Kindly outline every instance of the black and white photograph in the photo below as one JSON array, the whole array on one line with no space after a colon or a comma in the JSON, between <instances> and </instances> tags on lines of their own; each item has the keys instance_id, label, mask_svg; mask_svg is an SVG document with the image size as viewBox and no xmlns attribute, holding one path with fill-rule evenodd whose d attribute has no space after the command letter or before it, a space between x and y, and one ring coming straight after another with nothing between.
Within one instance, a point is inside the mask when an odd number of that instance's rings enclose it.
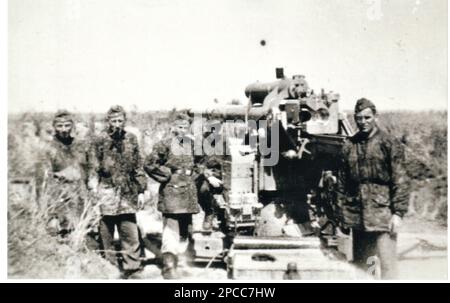
<instances>
[{"instance_id":1,"label":"black and white photograph","mask_svg":"<svg viewBox=\"0 0 450 303\"><path fill-rule=\"evenodd\" d=\"M170 0L8 0L7 5L7 85L7 124L4 149L6 237L2 237L7 279L12 281L155 282L224 282L237 281L286 283L308 281L329 282L444 281L448 280L448 157L448 2L444 0ZM263 297L271 298L273 288L260 288ZM205 300L213 295L206 292L197 299ZM193 295L180 290L178 297Z\"/></svg>"}]
</instances>

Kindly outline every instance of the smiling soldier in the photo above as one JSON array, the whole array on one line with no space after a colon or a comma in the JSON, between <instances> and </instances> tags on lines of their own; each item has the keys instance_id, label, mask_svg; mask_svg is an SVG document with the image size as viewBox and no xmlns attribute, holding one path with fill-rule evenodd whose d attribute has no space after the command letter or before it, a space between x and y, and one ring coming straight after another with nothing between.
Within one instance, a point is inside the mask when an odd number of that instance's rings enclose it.
<instances>
[{"instance_id":1,"label":"smiling soldier","mask_svg":"<svg viewBox=\"0 0 450 303\"><path fill-rule=\"evenodd\" d=\"M372 256L376 255L379 259L382 279L394 279L397 273L396 254L397 233L408 207L408 190L405 184L403 163L404 159L404 153L401 143L389 134L379 128L377 124L377 113L375 105L368 99L362 98L356 102L354 118L359 131L347 141L343 148L342 167L340 171L337 184L338 190L338 205L340 206L343 226L347 228L352 228L354 241L354 259L356 264L366 269L373 264Z\"/></svg>"}]
</instances>

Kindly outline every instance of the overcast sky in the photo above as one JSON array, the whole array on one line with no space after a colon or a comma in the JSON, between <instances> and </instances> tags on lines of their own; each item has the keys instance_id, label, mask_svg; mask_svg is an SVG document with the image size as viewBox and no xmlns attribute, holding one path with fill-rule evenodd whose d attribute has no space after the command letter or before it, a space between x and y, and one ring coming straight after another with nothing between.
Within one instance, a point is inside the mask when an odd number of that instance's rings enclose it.
<instances>
[{"instance_id":1,"label":"overcast sky","mask_svg":"<svg viewBox=\"0 0 450 303\"><path fill-rule=\"evenodd\" d=\"M141 110L180 108L213 104L214 97L224 104L235 98L245 100L244 87L255 80L274 81L276 66L284 67L287 75L304 74L311 87L317 90L323 88L341 93L342 109L352 109L356 99L363 96L374 100L380 110L403 109L447 109L447 0L235 0L219 1L195 0L10 0L9 5L9 112L26 111L53 111L59 108L88 112L105 112L111 104L122 104L129 110L133 104ZM266 40L265 46L261 46L260 40Z\"/></svg>"}]
</instances>

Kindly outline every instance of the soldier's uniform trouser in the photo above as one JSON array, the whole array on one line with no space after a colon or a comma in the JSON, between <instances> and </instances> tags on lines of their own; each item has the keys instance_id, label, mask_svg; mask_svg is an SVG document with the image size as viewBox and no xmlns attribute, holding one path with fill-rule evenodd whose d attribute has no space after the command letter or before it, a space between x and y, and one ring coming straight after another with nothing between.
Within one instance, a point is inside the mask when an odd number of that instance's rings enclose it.
<instances>
[{"instance_id":1,"label":"soldier's uniform trouser","mask_svg":"<svg viewBox=\"0 0 450 303\"><path fill-rule=\"evenodd\" d=\"M117 253L115 252L114 241L114 232L116 225L118 231L121 249L121 253L123 260L122 266L123 270L134 270L139 269L141 265L140 256L140 245L138 227L136 221L136 216L133 212L128 214L112 215L113 216L106 215L102 216L99 225L99 230L101 239L105 253L105 258L114 264L117 264Z\"/></svg>"},{"instance_id":2,"label":"soldier's uniform trouser","mask_svg":"<svg viewBox=\"0 0 450 303\"><path fill-rule=\"evenodd\" d=\"M369 232L353 230L353 242L354 260L355 264L370 274L374 274L375 272L377 259L373 256L377 256L380 267L382 279L395 279L397 276L397 258L396 254L397 234L392 234L388 232Z\"/></svg>"},{"instance_id":3,"label":"soldier's uniform trouser","mask_svg":"<svg viewBox=\"0 0 450 303\"><path fill-rule=\"evenodd\" d=\"M163 222L162 245L161 250L162 254L170 253L176 256L185 252L189 244L189 227L192 223L192 214L188 213L182 214L163 214Z\"/></svg>"}]
</instances>

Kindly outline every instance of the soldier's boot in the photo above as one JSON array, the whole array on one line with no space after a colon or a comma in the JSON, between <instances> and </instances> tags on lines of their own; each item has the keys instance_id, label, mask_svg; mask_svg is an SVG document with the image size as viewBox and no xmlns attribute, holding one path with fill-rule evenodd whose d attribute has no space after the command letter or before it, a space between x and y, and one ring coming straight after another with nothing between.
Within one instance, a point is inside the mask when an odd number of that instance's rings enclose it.
<instances>
[{"instance_id":1,"label":"soldier's boot","mask_svg":"<svg viewBox=\"0 0 450 303\"><path fill-rule=\"evenodd\" d=\"M300 275L298 272L297 268L297 264L294 262L290 262L287 266L287 270L283 276L283 279L286 280L298 280L300 279Z\"/></svg>"},{"instance_id":2,"label":"soldier's boot","mask_svg":"<svg viewBox=\"0 0 450 303\"><path fill-rule=\"evenodd\" d=\"M176 279L178 278L177 265L177 256L171 253L165 253L162 255L163 261L162 275L164 279Z\"/></svg>"},{"instance_id":3,"label":"soldier's boot","mask_svg":"<svg viewBox=\"0 0 450 303\"><path fill-rule=\"evenodd\" d=\"M213 227L214 213L209 213L205 215L203 223L203 230L208 231L212 230Z\"/></svg>"}]
</instances>

